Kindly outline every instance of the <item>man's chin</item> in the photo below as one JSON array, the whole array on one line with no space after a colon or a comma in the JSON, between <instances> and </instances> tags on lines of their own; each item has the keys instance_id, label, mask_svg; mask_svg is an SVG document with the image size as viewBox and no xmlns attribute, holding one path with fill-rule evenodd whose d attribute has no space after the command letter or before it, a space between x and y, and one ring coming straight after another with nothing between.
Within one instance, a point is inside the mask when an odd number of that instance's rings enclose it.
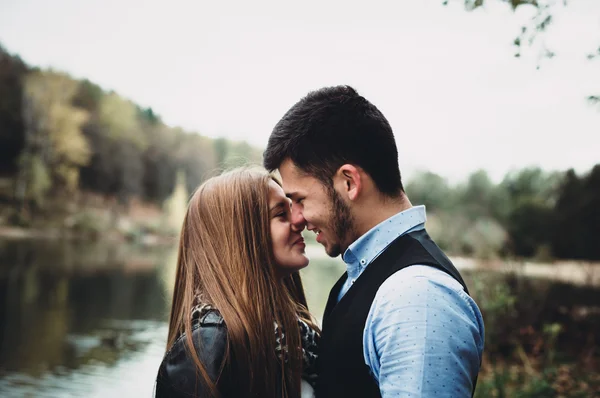
<instances>
[{"instance_id":1,"label":"man's chin","mask_svg":"<svg viewBox=\"0 0 600 398\"><path fill-rule=\"evenodd\" d=\"M333 258L339 256L341 253L341 249L339 245L335 244L336 245L329 246L325 246L325 250L328 256L332 257Z\"/></svg>"}]
</instances>

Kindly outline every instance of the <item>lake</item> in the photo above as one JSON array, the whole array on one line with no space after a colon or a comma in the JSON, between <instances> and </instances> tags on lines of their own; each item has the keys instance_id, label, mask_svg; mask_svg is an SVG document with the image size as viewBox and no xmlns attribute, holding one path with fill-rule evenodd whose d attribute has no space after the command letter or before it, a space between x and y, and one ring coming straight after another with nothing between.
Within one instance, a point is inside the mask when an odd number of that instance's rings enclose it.
<instances>
[{"instance_id":1,"label":"lake","mask_svg":"<svg viewBox=\"0 0 600 398\"><path fill-rule=\"evenodd\" d=\"M154 379L165 348L176 254L175 249L154 249L98 244L45 241L0 241L0 397L131 397L152 397ZM314 261L305 275L309 299L318 317L322 313L329 289L343 271L343 264L338 260L322 259Z\"/></svg>"},{"instance_id":2,"label":"lake","mask_svg":"<svg viewBox=\"0 0 600 398\"><path fill-rule=\"evenodd\" d=\"M168 317L176 256L175 249L152 249L132 246L48 241L0 241L0 397L152 397L155 375L165 349ZM572 310L597 311L600 295L597 288L530 279L520 290L535 302L534 291L540 291L544 298L535 310L538 317L541 312L549 323ZM303 274L309 305L316 316L320 319L330 288L345 269L340 260L317 256ZM468 283L490 283L472 280L472 271L465 271ZM589 333L597 333L597 329L590 329Z\"/></svg>"}]
</instances>

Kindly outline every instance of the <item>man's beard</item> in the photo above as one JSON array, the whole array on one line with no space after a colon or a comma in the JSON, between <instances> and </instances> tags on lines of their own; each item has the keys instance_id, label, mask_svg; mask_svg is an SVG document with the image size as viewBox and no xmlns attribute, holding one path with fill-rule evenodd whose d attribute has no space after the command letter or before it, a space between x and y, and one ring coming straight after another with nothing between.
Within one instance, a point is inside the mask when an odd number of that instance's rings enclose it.
<instances>
[{"instance_id":1,"label":"man's beard","mask_svg":"<svg viewBox=\"0 0 600 398\"><path fill-rule=\"evenodd\" d=\"M332 188L329 193L331 201L331 212L330 210L331 219L329 223L330 229L334 234L335 242L330 242L332 243L330 247L325 250L330 257L336 257L341 254L342 250L346 250L347 246L343 248L342 245L348 238L354 236L354 221L349 206L345 203L337 192Z\"/></svg>"}]
</instances>

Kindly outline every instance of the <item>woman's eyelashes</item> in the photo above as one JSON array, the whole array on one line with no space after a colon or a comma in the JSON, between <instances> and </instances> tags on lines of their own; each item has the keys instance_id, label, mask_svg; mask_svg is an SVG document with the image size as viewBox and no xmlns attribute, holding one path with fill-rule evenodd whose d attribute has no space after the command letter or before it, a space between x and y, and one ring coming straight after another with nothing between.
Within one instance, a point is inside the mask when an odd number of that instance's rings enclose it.
<instances>
[{"instance_id":1,"label":"woman's eyelashes","mask_svg":"<svg viewBox=\"0 0 600 398\"><path fill-rule=\"evenodd\" d=\"M278 206L279 209L274 216L274 218L288 218L288 217L291 212L291 204L282 204Z\"/></svg>"}]
</instances>

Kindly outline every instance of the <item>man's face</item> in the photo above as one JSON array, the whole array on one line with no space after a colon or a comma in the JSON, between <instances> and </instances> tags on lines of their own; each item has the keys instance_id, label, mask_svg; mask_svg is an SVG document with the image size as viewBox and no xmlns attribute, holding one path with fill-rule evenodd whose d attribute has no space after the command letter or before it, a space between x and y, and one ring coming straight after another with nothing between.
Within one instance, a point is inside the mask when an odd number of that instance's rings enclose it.
<instances>
[{"instance_id":1,"label":"man's face","mask_svg":"<svg viewBox=\"0 0 600 398\"><path fill-rule=\"evenodd\" d=\"M317 242L323 245L328 255L334 258L344 251L354 239L354 233L353 222L350 209L341 196L332 188L328 189L321 181L314 177L305 175L295 166L291 160L287 159L281 164L279 169L282 179L282 183L285 193L292 201L292 214L291 223L301 231L304 227L317 234Z\"/></svg>"}]
</instances>

